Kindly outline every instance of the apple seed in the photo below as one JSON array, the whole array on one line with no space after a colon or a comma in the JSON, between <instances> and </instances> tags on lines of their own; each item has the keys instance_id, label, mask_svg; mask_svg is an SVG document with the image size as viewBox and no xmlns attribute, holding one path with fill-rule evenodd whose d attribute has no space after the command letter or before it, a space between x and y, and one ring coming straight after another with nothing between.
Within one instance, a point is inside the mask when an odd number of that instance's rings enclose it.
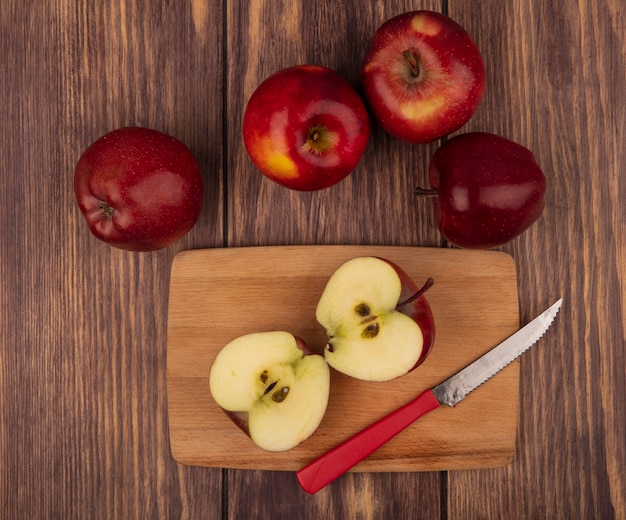
<instances>
[{"instance_id":1,"label":"apple seed","mask_svg":"<svg viewBox=\"0 0 626 520\"><path fill-rule=\"evenodd\" d=\"M266 370L264 370L260 375L260 379L263 384L265 384L267 381L269 377L268 371Z\"/></svg>"},{"instance_id":2,"label":"apple seed","mask_svg":"<svg viewBox=\"0 0 626 520\"><path fill-rule=\"evenodd\" d=\"M289 391L289 387L283 387L283 388L275 392L272 396L272 400L279 403L283 401L286 397Z\"/></svg>"},{"instance_id":3,"label":"apple seed","mask_svg":"<svg viewBox=\"0 0 626 520\"><path fill-rule=\"evenodd\" d=\"M373 322L368 325L363 331L361 335L364 338L373 338L377 336L379 332L379 325L377 322Z\"/></svg>"},{"instance_id":4,"label":"apple seed","mask_svg":"<svg viewBox=\"0 0 626 520\"><path fill-rule=\"evenodd\" d=\"M355 308L355 310L359 316L365 317L370 315L371 314L371 310L369 306L365 303L359 303Z\"/></svg>"}]
</instances>

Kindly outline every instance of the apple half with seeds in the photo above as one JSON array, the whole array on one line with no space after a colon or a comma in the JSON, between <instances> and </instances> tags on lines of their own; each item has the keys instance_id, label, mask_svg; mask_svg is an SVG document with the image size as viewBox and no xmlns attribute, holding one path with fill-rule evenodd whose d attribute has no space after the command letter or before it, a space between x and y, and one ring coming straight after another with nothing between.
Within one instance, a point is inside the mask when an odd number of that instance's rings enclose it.
<instances>
[{"instance_id":1,"label":"apple half with seeds","mask_svg":"<svg viewBox=\"0 0 626 520\"><path fill-rule=\"evenodd\" d=\"M423 287L419 288L399 266L386 259L364 256L348 260L335 271L327 282L316 308L316 320L325 328L328 339L324 356L332 368L351 377L368 381L388 381L406 374L421 364L430 352L434 343L435 328L433 314L423 293L434 283L430 277Z\"/></svg>"},{"instance_id":2,"label":"apple half with seeds","mask_svg":"<svg viewBox=\"0 0 626 520\"><path fill-rule=\"evenodd\" d=\"M271 452L287 451L311 436L321 423L326 411L330 389L330 370L324 357L311 351L303 340L283 331L273 331L246 334L231 341L220 350L212 364L209 378L210 392L217 405L221 407L232 421L244 431L258 447Z\"/></svg>"}]
</instances>

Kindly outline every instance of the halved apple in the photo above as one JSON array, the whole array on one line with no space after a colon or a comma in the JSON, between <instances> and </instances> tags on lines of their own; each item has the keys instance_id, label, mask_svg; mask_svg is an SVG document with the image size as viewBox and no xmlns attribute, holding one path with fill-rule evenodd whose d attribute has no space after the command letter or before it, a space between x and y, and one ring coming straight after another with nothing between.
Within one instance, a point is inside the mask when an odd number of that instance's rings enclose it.
<instances>
[{"instance_id":1,"label":"halved apple","mask_svg":"<svg viewBox=\"0 0 626 520\"><path fill-rule=\"evenodd\" d=\"M248 334L234 339L221 349L212 364L209 378L210 392L214 400L227 414L251 439L258 446L266 451L279 452L291 449L309 437L317 428L324 417L329 397L330 385L330 371L326 360L309 349L303 340L283 331L273 331Z\"/></svg>"},{"instance_id":2,"label":"halved apple","mask_svg":"<svg viewBox=\"0 0 626 520\"><path fill-rule=\"evenodd\" d=\"M329 340L323 354L331 367L349 376L368 381L387 381L404 375L422 363L434 345L434 321L432 313L423 293L433 283L430 279L421 290L399 266L385 259L374 257L358 257L350 260L339 267L329 279L316 308L316 319L325 329Z\"/></svg>"}]
</instances>

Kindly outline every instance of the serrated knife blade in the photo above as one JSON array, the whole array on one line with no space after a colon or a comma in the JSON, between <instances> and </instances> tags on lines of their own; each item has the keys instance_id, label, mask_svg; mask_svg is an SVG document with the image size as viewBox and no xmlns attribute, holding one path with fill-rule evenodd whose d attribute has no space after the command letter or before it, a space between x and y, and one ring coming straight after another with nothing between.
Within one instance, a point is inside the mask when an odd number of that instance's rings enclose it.
<instances>
[{"instance_id":1,"label":"serrated knife blade","mask_svg":"<svg viewBox=\"0 0 626 520\"><path fill-rule=\"evenodd\" d=\"M340 476L364 459L423 415L443 405L454 406L471 392L503 369L539 340L549 328L557 315L562 303L560 299L534 319L511 336L463 369L433 388L425 390L418 397L374 423L310 463L296 473L297 480L306 492L315 493Z\"/></svg>"},{"instance_id":2,"label":"serrated knife blade","mask_svg":"<svg viewBox=\"0 0 626 520\"><path fill-rule=\"evenodd\" d=\"M541 338L549 328L556 316L562 304L562 298L530 322L511 336L466 367L431 390L440 404L450 406L454 406L472 391L485 382L512 362Z\"/></svg>"}]
</instances>

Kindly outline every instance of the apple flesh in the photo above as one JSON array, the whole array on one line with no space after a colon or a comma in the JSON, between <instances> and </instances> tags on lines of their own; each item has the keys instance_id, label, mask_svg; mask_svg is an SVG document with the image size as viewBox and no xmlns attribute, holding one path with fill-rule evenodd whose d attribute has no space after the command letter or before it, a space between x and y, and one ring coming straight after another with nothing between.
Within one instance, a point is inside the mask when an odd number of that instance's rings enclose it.
<instances>
[{"instance_id":1,"label":"apple flesh","mask_svg":"<svg viewBox=\"0 0 626 520\"><path fill-rule=\"evenodd\" d=\"M328 68L314 65L299 65L279 71L267 78L258 86L247 103L243 119L243 136L246 149L252 161L265 176L286 187L296 190L309 191L327 188L341 181L355 169L366 149L370 133L369 117L364 102L356 90L343 76Z\"/></svg>"},{"instance_id":2,"label":"apple flesh","mask_svg":"<svg viewBox=\"0 0 626 520\"><path fill-rule=\"evenodd\" d=\"M469 34L455 21L440 13L428 11L413 11L398 15L382 24L375 33L363 61L361 71L361 81L363 92L374 119L389 134L412 143L425 143L434 141L456 130L465 124L475 112L483 97L486 87L485 66L479 50Z\"/></svg>"},{"instance_id":3,"label":"apple flesh","mask_svg":"<svg viewBox=\"0 0 626 520\"><path fill-rule=\"evenodd\" d=\"M500 136L482 132L471 132L454 137L437 149L430 162L429 173L431 189L417 188L418 195L430 195L435 197L435 210L440 231L449 242L461 248L489 249L507 243L529 228L540 216L545 205L546 178L531 151L522 145Z\"/></svg>"},{"instance_id":4,"label":"apple flesh","mask_svg":"<svg viewBox=\"0 0 626 520\"><path fill-rule=\"evenodd\" d=\"M283 331L274 331L247 334L236 338L221 349L212 364L209 378L211 395L215 401L226 413L251 439L261 449L272 452L282 452L293 448L313 434L324 417L329 397L330 385L330 370L324 358L310 351L303 340Z\"/></svg>"},{"instance_id":5,"label":"apple flesh","mask_svg":"<svg viewBox=\"0 0 626 520\"><path fill-rule=\"evenodd\" d=\"M316 310L316 320L325 328L328 340L324 355L331 367L349 376L368 381L387 381L402 376L419 366L430 352L434 343L434 320L430 307L423 294L407 274L397 265L385 259L374 257L356 257L342 264L329 279L319 300Z\"/></svg>"},{"instance_id":6,"label":"apple flesh","mask_svg":"<svg viewBox=\"0 0 626 520\"><path fill-rule=\"evenodd\" d=\"M166 247L187 233L196 223L202 208L204 191L201 171L193 155L183 143L171 136L152 129L137 127L126 127L111 131L94 142L83 152L75 168L74 181L75 197L92 233L99 239L117 248L133 251L153 251Z\"/></svg>"}]
</instances>

